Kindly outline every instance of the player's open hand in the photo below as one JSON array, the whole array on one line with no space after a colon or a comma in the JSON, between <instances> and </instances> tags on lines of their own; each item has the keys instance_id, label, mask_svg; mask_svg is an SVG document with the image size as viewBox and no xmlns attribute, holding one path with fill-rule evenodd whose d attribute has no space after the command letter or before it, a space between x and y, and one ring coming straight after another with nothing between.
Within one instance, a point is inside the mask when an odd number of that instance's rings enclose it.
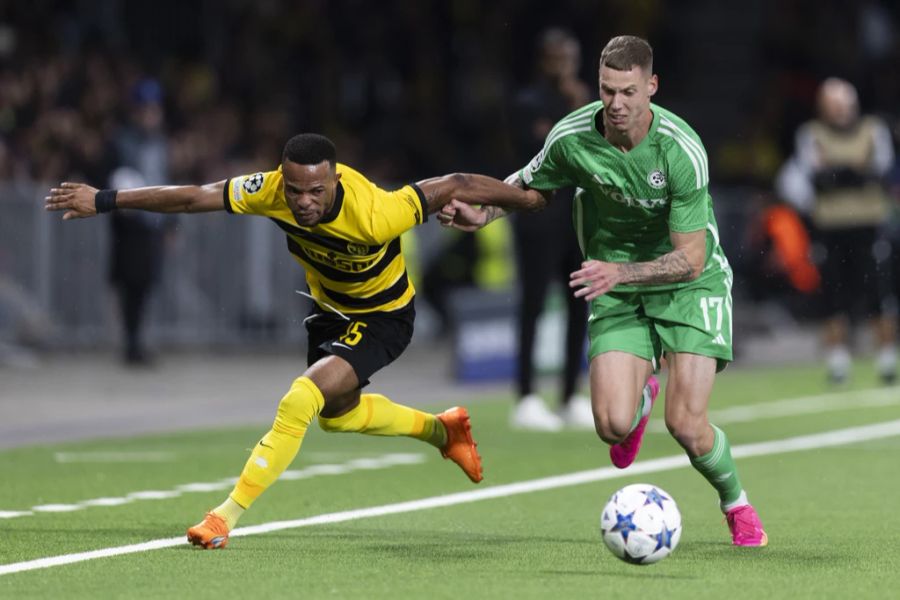
<instances>
[{"instance_id":1,"label":"player's open hand","mask_svg":"<svg viewBox=\"0 0 900 600\"><path fill-rule=\"evenodd\" d=\"M483 208L479 208L454 199L451 199L441 210L436 217L443 226L457 229L468 232L473 232L484 226L487 222L487 215Z\"/></svg>"},{"instance_id":2,"label":"player's open hand","mask_svg":"<svg viewBox=\"0 0 900 600\"><path fill-rule=\"evenodd\" d=\"M589 260L582 263L582 268L570 274L570 288L575 288L574 297L583 297L586 301L590 301L608 292L622 280L622 274L618 264L594 260Z\"/></svg>"},{"instance_id":3,"label":"player's open hand","mask_svg":"<svg viewBox=\"0 0 900 600\"><path fill-rule=\"evenodd\" d=\"M49 196L45 196L45 209L49 211L66 211L63 215L64 220L90 217L97 214L94 197L98 190L85 184L66 182L62 182L58 188L51 188Z\"/></svg>"}]
</instances>

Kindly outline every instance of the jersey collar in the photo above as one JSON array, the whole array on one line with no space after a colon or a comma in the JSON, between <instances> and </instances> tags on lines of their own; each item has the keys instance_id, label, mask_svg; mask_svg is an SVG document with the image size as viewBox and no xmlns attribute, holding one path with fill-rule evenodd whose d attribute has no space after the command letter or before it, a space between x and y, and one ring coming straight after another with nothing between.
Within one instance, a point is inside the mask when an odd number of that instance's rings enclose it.
<instances>
[{"instance_id":1,"label":"jersey collar","mask_svg":"<svg viewBox=\"0 0 900 600\"><path fill-rule=\"evenodd\" d=\"M345 192L342 183L339 181L336 186L335 198L331 208L323 217L318 224L329 223L335 220L338 216L341 210Z\"/></svg>"}]
</instances>

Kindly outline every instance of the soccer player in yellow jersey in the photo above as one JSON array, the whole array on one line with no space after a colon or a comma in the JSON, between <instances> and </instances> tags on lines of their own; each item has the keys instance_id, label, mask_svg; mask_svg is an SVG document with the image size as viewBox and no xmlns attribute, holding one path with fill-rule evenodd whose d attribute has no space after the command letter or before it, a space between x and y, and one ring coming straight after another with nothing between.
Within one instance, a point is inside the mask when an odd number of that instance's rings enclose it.
<instances>
[{"instance_id":1,"label":"soccer player in yellow jersey","mask_svg":"<svg viewBox=\"0 0 900 600\"><path fill-rule=\"evenodd\" d=\"M84 184L64 182L45 199L47 211L65 211L62 219L83 218L119 208L188 213L218 211L266 216L286 233L288 250L304 268L314 307L305 321L308 332L308 369L292 383L279 405L273 426L255 446L231 494L187 532L189 542L207 549L226 547L229 534L245 510L278 478L296 456L307 428L315 418L326 432L357 432L372 435L413 437L431 444L460 467L473 483L482 481L482 469L465 407L454 407L436 416L394 403L383 395L361 392L371 375L397 358L410 342L413 330L415 292L406 272L399 236L440 209L453 198L467 203L490 197L493 203L542 208L544 199L530 200L525 191L481 175L455 174L429 179L391 191L382 190L352 168L336 162L336 148L325 136L302 133L290 139L284 147L281 164L276 170L241 176L201 186L165 186L118 190L99 190Z\"/></svg>"}]
</instances>

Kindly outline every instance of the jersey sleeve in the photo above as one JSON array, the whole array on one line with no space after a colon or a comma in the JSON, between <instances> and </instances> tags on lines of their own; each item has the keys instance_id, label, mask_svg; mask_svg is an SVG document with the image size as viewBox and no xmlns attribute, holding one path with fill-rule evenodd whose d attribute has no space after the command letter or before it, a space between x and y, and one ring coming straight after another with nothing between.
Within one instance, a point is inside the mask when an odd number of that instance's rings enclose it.
<instances>
[{"instance_id":1,"label":"jersey sleeve","mask_svg":"<svg viewBox=\"0 0 900 600\"><path fill-rule=\"evenodd\" d=\"M519 174L523 182L531 188L541 190L552 190L575 185L568 173L564 153L564 145L557 140L551 140L548 135L549 144L545 142L544 148L521 170Z\"/></svg>"},{"instance_id":2,"label":"jersey sleeve","mask_svg":"<svg viewBox=\"0 0 900 600\"><path fill-rule=\"evenodd\" d=\"M386 191L372 184L373 205L370 222L373 241L380 243L386 243L415 226L424 223L427 219L427 204L424 194L416 184L410 184L394 191Z\"/></svg>"},{"instance_id":3,"label":"jersey sleeve","mask_svg":"<svg viewBox=\"0 0 900 600\"><path fill-rule=\"evenodd\" d=\"M699 141L684 135L676 139L677 146L671 151L669 165L669 190L671 205L668 223L670 231L686 233L706 228L709 222L709 213L710 207L708 186L709 182L707 157L705 151Z\"/></svg>"},{"instance_id":4,"label":"jersey sleeve","mask_svg":"<svg viewBox=\"0 0 900 600\"><path fill-rule=\"evenodd\" d=\"M279 192L282 182L282 175L280 169L272 171L249 174L231 178L226 181L223 200L226 211L236 214L269 215L275 210Z\"/></svg>"}]
</instances>

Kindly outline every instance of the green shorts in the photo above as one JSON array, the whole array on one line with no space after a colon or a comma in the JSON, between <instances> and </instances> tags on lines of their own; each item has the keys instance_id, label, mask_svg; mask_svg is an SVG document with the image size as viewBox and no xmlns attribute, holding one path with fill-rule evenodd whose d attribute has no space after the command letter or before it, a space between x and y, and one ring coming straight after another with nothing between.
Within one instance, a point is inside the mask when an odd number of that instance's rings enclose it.
<instances>
[{"instance_id":1,"label":"green shorts","mask_svg":"<svg viewBox=\"0 0 900 600\"><path fill-rule=\"evenodd\" d=\"M732 302L730 290L731 277L723 273L703 278L684 287L669 291L625 292L611 292L592 300L589 320L590 358L607 351L623 351L651 361L656 371L662 353L682 352L717 358L717 370L722 371L732 359Z\"/></svg>"}]
</instances>

